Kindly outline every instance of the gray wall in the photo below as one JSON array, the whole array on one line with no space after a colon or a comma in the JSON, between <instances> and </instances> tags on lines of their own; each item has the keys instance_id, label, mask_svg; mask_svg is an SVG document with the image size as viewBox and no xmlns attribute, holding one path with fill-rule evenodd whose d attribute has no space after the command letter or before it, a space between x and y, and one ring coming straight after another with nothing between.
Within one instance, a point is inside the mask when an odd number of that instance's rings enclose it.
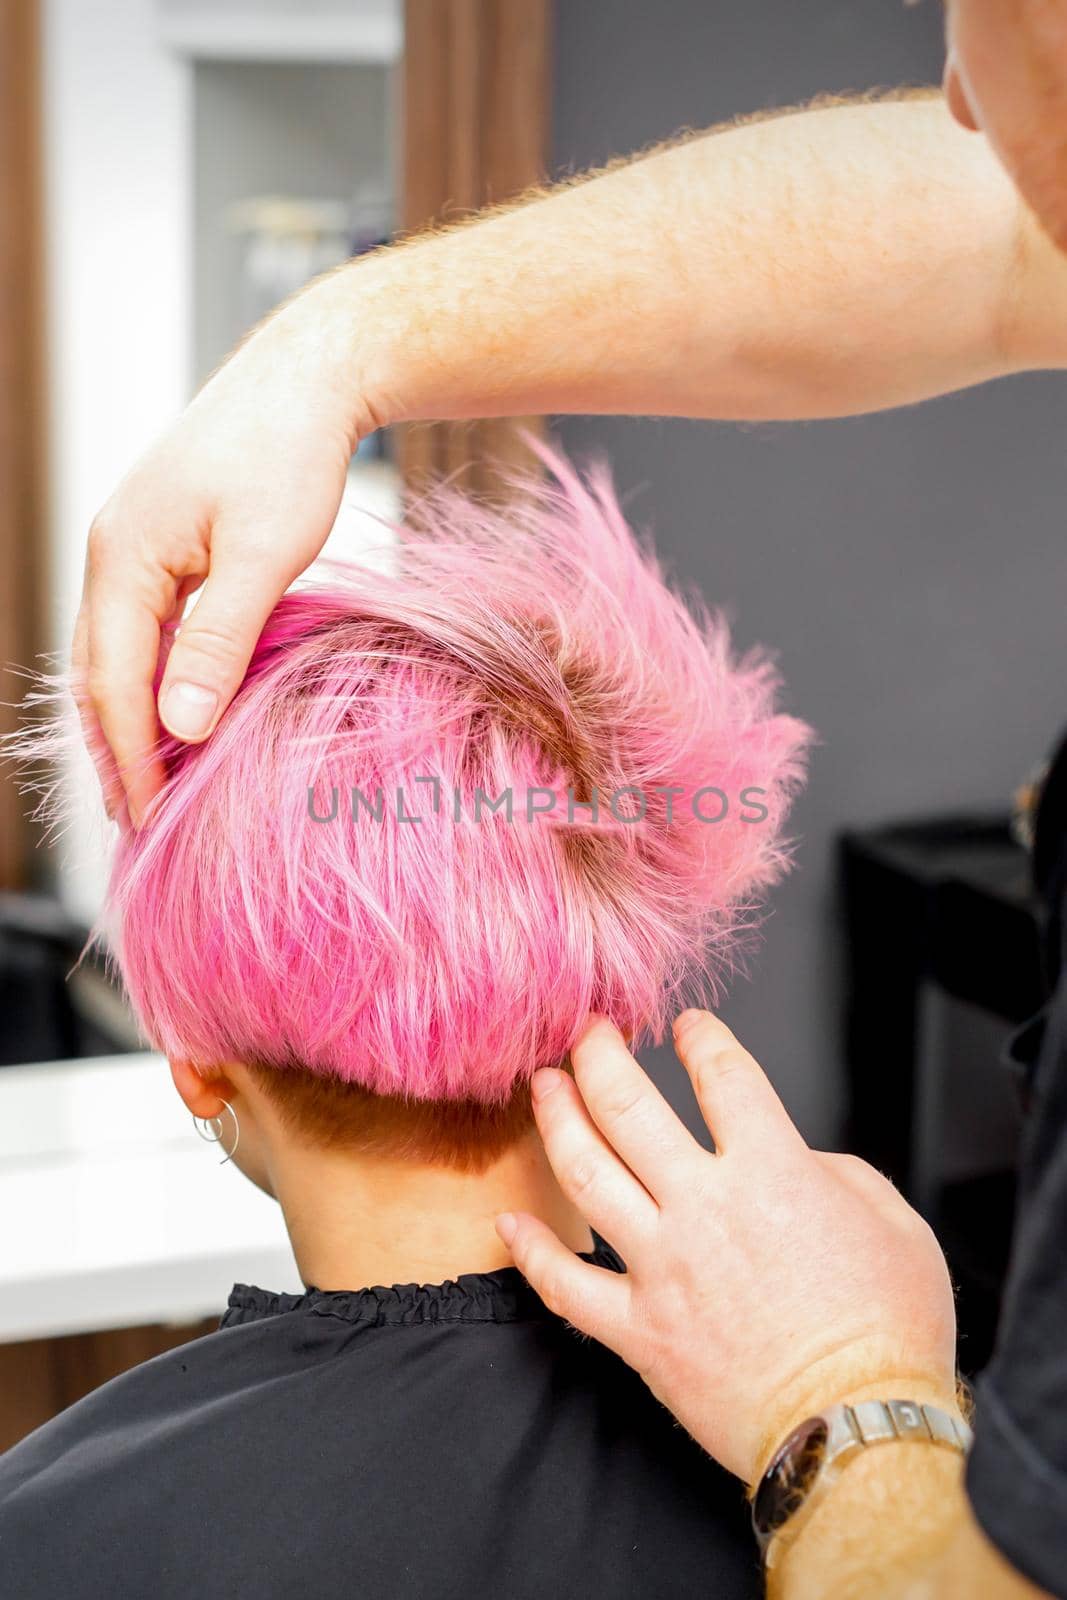
<instances>
[{"instance_id":1,"label":"gray wall","mask_svg":"<svg viewBox=\"0 0 1067 1600\"><path fill-rule=\"evenodd\" d=\"M1002 810L1014 785L1067 718L1067 468L1067 379L1044 375L1017 379L891 415L833 423L748 427L658 420L564 419L559 430L571 451L607 451L636 520L649 524L676 571L734 610L739 642L762 641L778 650L793 708L816 725L823 740L795 823L802 842L795 874L779 893L749 980L736 985L724 1014L768 1068L808 1136L818 1143L834 1139L842 1104L838 1009L839 932L835 924L831 842L840 828L957 808ZM578 169L692 126L826 92L939 79L941 7L856 0L583 0L557 5L555 164ZM664 1082L682 1100L675 1071Z\"/></svg>"},{"instance_id":2,"label":"gray wall","mask_svg":"<svg viewBox=\"0 0 1067 1600\"><path fill-rule=\"evenodd\" d=\"M390 69L380 65L222 61L199 61L194 70L193 192L194 356L197 384L203 381L272 302L251 305L242 278L243 241L229 224L228 215L233 203L270 196L351 203L366 186L390 193Z\"/></svg>"}]
</instances>

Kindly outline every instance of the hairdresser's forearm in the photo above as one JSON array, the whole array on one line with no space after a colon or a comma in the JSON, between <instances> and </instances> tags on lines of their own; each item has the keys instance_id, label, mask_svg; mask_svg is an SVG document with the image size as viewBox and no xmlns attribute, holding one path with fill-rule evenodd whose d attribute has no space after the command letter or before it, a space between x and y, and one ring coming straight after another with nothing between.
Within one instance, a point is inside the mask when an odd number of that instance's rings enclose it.
<instances>
[{"instance_id":1,"label":"hairdresser's forearm","mask_svg":"<svg viewBox=\"0 0 1067 1600\"><path fill-rule=\"evenodd\" d=\"M964 1492L961 1458L940 1449L901 1443L877 1446L850 1464L773 1572L768 1587L768 1600L974 1600L1042 1600L1043 1593L1014 1571L977 1527Z\"/></svg>"},{"instance_id":2,"label":"hairdresser's forearm","mask_svg":"<svg viewBox=\"0 0 1067 1600\"><path fill-rule=\"evenodd\" d=\"M153 681L162 626L179 612L191 585L204 587L168 658L157 704L168 731L185 740L209 736L240 684L260 628L281 593L320 552L341 501L353 446L372 429L395 421L568 411L657 413L729 418L804 417L850 413L903 403L1027 367L1067 364L1067 261L1042 242L981 140L956 128L937 99L817 110L708 135L456 230L387 249L322 279L277 312L209 382L171 430L131 470L94 521L72 661L88 693L83 711L112 810L137 822L163 782Z\"/></svg>"},{"instance_id":3,"label":"hairdresser's forearm","mask_svg":"<svg viewBox=\"0 0 1067 1600\"><path fill-rule=\"evenodd\" d=\"M815 109L705 135L478 222L392 248L321 283L287 315L318 317L328 336L341 334L352 403L367 412L358 426L402 420L567 411L652 413L731 418L802 417L852 413L912 401L1031 366L1067 365L1067 262L1044 244L982 138L959 130L936 97Z\"/></svg>"}]
</instances>

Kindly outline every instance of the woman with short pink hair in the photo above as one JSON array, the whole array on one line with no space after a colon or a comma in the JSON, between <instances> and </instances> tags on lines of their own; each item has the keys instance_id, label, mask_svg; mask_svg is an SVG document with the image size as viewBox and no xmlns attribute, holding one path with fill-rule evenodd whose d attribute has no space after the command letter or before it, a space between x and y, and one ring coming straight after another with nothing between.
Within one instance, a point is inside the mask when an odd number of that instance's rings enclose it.
<instances>
[{"instance_id":1,"label":"woman with short pink hair","mask_svg":"<svg viewBox=\"0 0 1067 1600\"><path fill-rule=\"evenodd\" d=\"M584 476L552 456L550 481L528 481L503 510L438 491L398 536L391 571L350 570L284 596L268 622L238 698L208 744L165 743L166 784L143 827L119 840L104 923L134 1008L193 1115L214 1120L235 1165L281 1203L307 1293L295 1297L237 1285L219 1331L120 1377L39 1431L0 1461L0 1553L10 1594L270 1596L337 1588L397 1596L758 1594L743 1490L700 1452L615 1356L578 1338L522 1283L492 1225L501 1209L535 1210L608 1272L624 1270L558 1188L534 1131L530 1084L537 1067L565 1064L591 1013L605 1014L633 1038L660 1038L676 1011L722 981L751 931L760 898L787 865L781 827L801 774L809 730L776 708L777 679L764 657L733 658L724 622L674 594L625 524L604 471Z\"/></svg>"}]
</instances>

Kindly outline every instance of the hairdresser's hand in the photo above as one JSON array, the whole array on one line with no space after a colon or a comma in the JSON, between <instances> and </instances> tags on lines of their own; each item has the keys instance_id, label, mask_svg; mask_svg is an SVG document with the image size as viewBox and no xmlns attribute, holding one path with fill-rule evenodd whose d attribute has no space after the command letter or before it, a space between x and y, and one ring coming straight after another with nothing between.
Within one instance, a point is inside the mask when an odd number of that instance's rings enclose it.
<instances>
[{"instance_id":1,"label":"hairdresser's hand","mask_svg":"<svg viewBox=\"0 0 1067 1600\"><path fill-rule=\"evenodd\" d=\"M527 1215L498 1218L498 1228L518 1265L551 1309L620 1354L706 1449L740 1478L755 1482L777 1444L796 1423L825 1405L865 1395L912 1396L951 1408L955 1403L954 1305L946 1264L932 1232L887 1180L857 1158L813 1151L804 1143L760 1067L716 1017L691 1010L678 1019L674 1036L717 1149L710 1155L690 1136L607 1021L594 1021L572 1054L575 1077L545 1069L533 1079L537 1120L556 1176L593 1228L617 1247L629 1270L621 1277L579 1261L544 1224Z\"/></svg>"},{"instance_id":2,"label":"hairdresser's hand","mask_svg":"<svg viewBox=\"0 0 1067 1600\"><path fill-rule=\"evenodd\" d=\"M263 623L286 587L318 555L337 515L352 449L376 421L360 402L359 363L353 351L340 346L340 330L353 321L351 305L343 317L332 313L328 278L265 324L209 382L175 425L133 468L95 519L89 538L82 603L75 632L73 665L84 687L79 705L112 813L122 808L123 788L135 824L160 785L163 773L152 751L159 734L153 685L163 624L179 616L185 599L203 582L202 594L170 653L158 700L161 721L178 737L198 742L209 734L239 685Z\"/></svg>"}]
</instances>

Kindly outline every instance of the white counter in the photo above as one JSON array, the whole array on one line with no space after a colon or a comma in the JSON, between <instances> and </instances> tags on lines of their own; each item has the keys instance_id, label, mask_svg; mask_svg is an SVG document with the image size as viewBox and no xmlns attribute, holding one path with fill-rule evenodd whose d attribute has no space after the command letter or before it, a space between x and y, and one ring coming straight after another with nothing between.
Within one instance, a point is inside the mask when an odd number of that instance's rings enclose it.
<instances>
[{"instance_id":1,"label":"white counter","mask_svg":"<svg viewBox=\"0 0 1067 1600\"><path fill-rule=\"evenodd\" d=\"M0 1342L155 1323L186 1323L221 1313L234 1280L299 1292L301 1286L278 1206L249 1183L232 1164L220 1165L220 1151L200 1140L172 1085L166 1060L151 1053L0 1068Z\"/></svg>"}]
</instances>

